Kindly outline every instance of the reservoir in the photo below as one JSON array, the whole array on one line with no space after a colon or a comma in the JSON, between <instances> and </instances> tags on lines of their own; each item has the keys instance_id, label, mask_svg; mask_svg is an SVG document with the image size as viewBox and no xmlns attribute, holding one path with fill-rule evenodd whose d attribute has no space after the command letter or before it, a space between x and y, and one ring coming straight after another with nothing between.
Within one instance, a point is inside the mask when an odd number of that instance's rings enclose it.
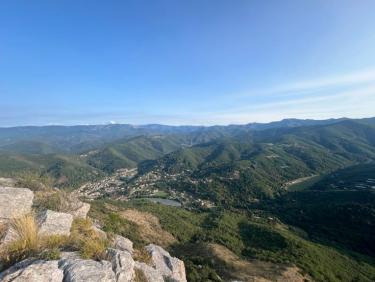
<instances>
[{"instance_id":1,"label":"reservoir","mask_svg":"<svg viewBox=\"0 0 375 282\"><path fill-rule=\"evenodd\" d=\"M149 201L150 201L154 203L158 203L170 206L179 207L181 207L182 206L180 202L174 200L159 198L145 198Z\"/></svg>"}]
</instances>

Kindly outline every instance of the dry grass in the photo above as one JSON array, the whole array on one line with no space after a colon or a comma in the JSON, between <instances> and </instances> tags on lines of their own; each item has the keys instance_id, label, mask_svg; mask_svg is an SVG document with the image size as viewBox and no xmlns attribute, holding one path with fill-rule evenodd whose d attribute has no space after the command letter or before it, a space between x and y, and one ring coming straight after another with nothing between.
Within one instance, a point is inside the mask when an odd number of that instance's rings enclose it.
<instances>
[{"instance_id":1,"label":"dry grass","mask_svg":"<svg viewBox=\"0 0 375 282\"><path fill-rule=\"evenodd\" d=\"M51 189L53 185L53 180L51 177L47 176L46 175L42 176L38 173L29 171L25 171L20 173L19 173L16 178L16 185L20 187L28 188L34 191L43 191Z\"/></svg>"},{"instance_id":2,"label":"dry grass","mask_svg":"<svg viewBox=\"0 0 375 282\"><path fill-rule=\"evenodd\" d=\"M70 243L70 247L80 252L81 257L87 259L91 259L100 260L106 258L106 250L109 245L109 240L103 237L93 229L92 223L90 219L75 219L72 226L71 235L69 239Z\"/></svg>"},{"instance_id":3,"label":"dry grass","mask_svg":"<svg viewBox=\"0 0 375 282\"><path fill-rule=\"evenodd\" d=\"M134 280L132 281L137 282L148 282L147 278L146 277L143 272L139 269L135 269L135 273Z\"/></svg>"},{"instance_id":4,"label":"dry grass","mask_svg":"<svg viewBox=\"0 0 375 282\"><path fill-rule=\"evenodd\" d=\"M7 228L7 225L4 223L0 223L0 239L4 236Z\"/></svg>"},{"instance_id":5,"label":"dry grass","mask_svg":"<svg viewBox=\"0 0 375 282\"><path fill-rule=\"evenodd\" d=\"M25 215L25 216L15 219L11 222L11 228L14 232L17 239L6 246L4 248L1 255L1 260L5 264L10 264L21 260L30 256L34 255L38 252L39 248L39 241L37 224L33 215Z\"/></svg>"},{"instance_id":6,"label":"dry grass","mask_svg":"<svg viewBox=\"0 0 375 282\"><path fill-rule=\"evenodd\" d=\"M57 235L38 237L38 229L34 215L29 215L13 220L11 225L17 240L7 244L0 254L0 263L8 266L29 257L36 257L44 259L59 259L61 250L68 250L79 251L82 258L100 260L106 258L106 250L109 245L109 241L93 229L92 222L88 219L74 219L70 237Z\"/></svg>"},{"instance_id":7,"label":"dry grass","mask_svg":"<svg viewBox=\"0 0 375 282\"><path fill-rule=\"evenodd\" d=\"M39 191L35 192L34 207L38 210L48 209L51 210L55 211L62 212L68 211L70 207L69 202L70 204L70 198L68 194L66 192L53 190L47 190L45 191Z\"/></svg>"},{"instance_id":8,"label":"dry grass","mask_svg":"<svg viewBox=\"0 0 375 282\"><path fill-rule=\"evenodd\" d=\"M146 242L151 242L161 246L166 247L177 241L176 240L173 235L166 231L162 229L159 219L155 216L150 213L145 212L141 212L137 210L132 209L128 209L120 213L122 217L134 223L139 226L141 238L143 240Z\"/></svg>"},{"instance_id":9,"label":"dry grass","mask_svg":"<svg viewBox=\"0 0 375 282\"><path fill-rule=\"evenodd\" d=\"M141 249L135 249L133 255L134 260L141 262L143 262L147 264L151 264L152 260L152 258L150 254L143 248L139 248Z\"/></svg>"},{"instance_id":10,"label":"dry grass","mask_svg":"<svg viewBox=\"0 0 375 282\"><path fill-rule=\"evenodd\" d=\"M200 244L188 244L179 247L179 253L188 256L198 256L213 263L220 276L226 281L236 280L241 281L276 281L281 282L290 281L301 282L312 281L309 277L301 274L299 268L288 265L263 261L255 259L247 260L243 259L224 246L222 245L210 243L202 243Z\"/></svg>"}]
</instances>

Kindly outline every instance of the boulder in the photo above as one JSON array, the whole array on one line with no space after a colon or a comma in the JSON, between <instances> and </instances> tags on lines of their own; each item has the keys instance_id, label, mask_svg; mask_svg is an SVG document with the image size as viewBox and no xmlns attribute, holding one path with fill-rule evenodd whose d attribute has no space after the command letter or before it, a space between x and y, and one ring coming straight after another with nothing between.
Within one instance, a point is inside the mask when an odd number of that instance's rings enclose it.
<instances>
[{"instance_id":1,"label":"boulder","mask_svg":"<svg viewBox=\"0 0 375 282\"><path fill-rule=\"evenodd\" d=\"M43 261L39 260L35 261L27 260L17 264L5 271L0 274L0 281L5 282L63 282L63 271L58 268L58 261Z\"/></svg>"},{"instance_id":2,"label":"boulder","mask_svg":"<svg viewBox=\"0 0 375 282\"><path fill-rule=\"evenodd\" d=\"M37 221L39 229L39 235L45 236L56 235L64 235L69 236L72 223L74 217L70 214L57 212L49 210L46 210L38 214Z\"/></svg>"},{"instance_id":3,"label":"boulder","mask_svg":"<svg viewBox=\"0 0 375 282\"><path fill-rule=\"evenodd\" d=\"M139 262L135 262L135 269L139 271L143 274L146 279L147 282L164 282L164 279L162 273L159 272L159 271L152 267L144 263Z\"/></svg>"},{"instance_id":4,"label":"boulder","mask_svg":"<svg viewBox=\"0 0 375 282\"><path fill-rule=\"evenodd\" d=\"M169 278L170 280L178 282L186 282L186 276L184 263L183 261L171 256L168 252L159 246L153 244L149 244L151 245L146 246L146 250L150 253L152 261L156 269L164 276Z\"/></svg>"},{"instance_id":5,"label":"boulder","mask_svg":"<svg viewBox=\"0 0 375 282\"><path fill-rule=\"evenodd\" d=\"M126 238L119 235L115 235L113 239L113 243L114 247L115 248L122 251L126 251L130 253L131 254L133 254L133 242Z\"/></svg>"},{"instance_id":6,"label":"boulder","mask_svg":"<svg viewBox=\"0 0 375 282\"><path fill-rule=\"evenodd\" d=\"M12 226L9 224L6 225L6 229L5 231L2 235L0 239L0 245L4 245L9 244L9 243L18 239L19 239L19 236Z\"/></svg>"},{"instance_id":7,"label":"boulder","mask_svg":"<svg viewBox=\"0 0 375 282\"><path fill-rule=\"evenodd\" d=\"M60 259L62 260L66 260L71 259L69 260L76 259L80 259L80 255L79 252L75 251L71 252L61 252L60 255Z\"/></svg>"},{"instance_id":8,"label":"boulder","mask_svg":"<svg viewBox=\"0 0 375 282\"><path fill-rule=\"evenodd\" d=\"M111 262L112 264L112 268L115 273L117 282L130 282L133 280L135 273L134 267L135 263L130 253L126 251L122 251L114 249L108 249L107 252L108 258Z\"/></svg>"},{"instance_id":9,"label":"boulder","mask_svg":"<svg viewBox=\"0 0 375 282\"><path fill-rule=\"evenodd\" d=\"M24 188L0 187L0 220L1 222L22 216L31 212L33 202L34 194L30 189Z\"/></svg>"},{"instance_id":10,"label":"boulder","mask_svg":"<svg viewBox=\"0 0 375 282\"><path fill-rule=\"evenodd\" d=\"M73 217L78 218L86 219L91 206L90 205L90 204L79 201L77 201L73 206L71 211L68 212L73 216Z\"/></svg>"},{"instance_id":11,"label":"boulder","mask_svg":"<svg viewBox=\"0 0 375 282\"><path fill-rule=\"evenodd\" d=\"M8 178L0 177L0 186L13 187L15 187L17 182L16 180L12 178Z\"/></svg>"},{"instance_id":12,"label":"boulder","mask_svg":"<svg viewBox=\"0 0 375 282\"><path fill-rule=\"evenodd\" d=\"M102 261L100 262L91 260L75 259L70 259L66 260L60 260L59 267L63 270L64 274L64 282L115 282L116 280L114 272L112 270L112 264L107 261Z\"/></svg>"},{"instance_id":13,"label":"boulder","mask_svg":"<svg viewBox=\"0 0 375 282\"><path fill-rule=\"evenodd\" d=\"M98 227L94 225L93 224L92 229L97 235L98 236L102 239L105 240L107 239L107 235L106 232L105 232Z\"/></svg>"}]
</instances>

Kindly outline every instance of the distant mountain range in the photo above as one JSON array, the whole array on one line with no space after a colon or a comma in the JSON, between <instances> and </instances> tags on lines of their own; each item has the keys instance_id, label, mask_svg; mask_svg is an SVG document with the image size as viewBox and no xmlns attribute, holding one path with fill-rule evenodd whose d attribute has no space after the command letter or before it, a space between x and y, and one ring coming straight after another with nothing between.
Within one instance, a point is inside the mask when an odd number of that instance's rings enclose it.
<instances>
[{"instance_id":1,"label":"distant mountain range","mask_svg":"<svg viewBox=\"0 0 375 282\"><path fill-rule=\"evenodd\" d=\"M186 170L199 171L199 175L211 175L214 171L225 170L247 169L247 175L252 175L252 180L261 179L262 184L266 178L269 184L263 186L272 194L274 187L291 178L345 166L351 163L373 160L375 153L375 118L361 119L344 119L312 120L286 119L281 121L268 123L252 123L244 125L212 126L170 126L153 124L140 126L113 124L115 125L58 126L0 128L0 173L6 174L20 170L29 169L51 174L59 178L66 179L66 184L73 184L68 179L76 179L72 182L77 185L85 181L85 177L78 177L77 172L84 170L86 175L94 176L112 172L120 168L131 168L140 166L140 170L161 168L167 171L179 171Z\"/></svg>"},{"instance_id":2,"label":"distant mountain range","mask_svg":"<svg viewBox=\"0 0 375 282\"><path fill-rule=\"evenodd\" d=\"M0 128L0 150L27 153L75 152L79 152L121 139L144 135L175 135L186 136L186 140L193 144L210 141L214 138L233 136L238 134L269 129L286 128L291 128L305 126L324 125L337 123L349 119L342 118L340 119L316 120L284 119L285 120L268 123L253 123L242 125L214 126L173 126L153 124L136 126L128 124L92 125L66 126L32 126L18 127ZM355 121L362 123L375 124L375 118L361 119Z\"/></svg>"},{"instance_id":3,"label":"distant mountain range","mask_svg":"<svg viewBox=\"0 0 375 282\"><path fill-rule=\"evenodd\" d=\"M375 277L375 231L375 118L361 119L343 119L315 120L290 119L263 124L255 123L243 125L213 126L181 126L147 125L142 126L122 125L60 126L0 128L0 176L12 176L21 180L24 172L38 179L42 176L49 176L55 187L82 192L81 196L95 195L92 205L94 213L101 212L103 218L108 218L108 227L133 233L133 225L124 224L123 219L113 212L113 208L141 209L158 217L163 227L176 237L177 247L172 250L184 257L188 271L202 278L191 281L222 281L209 278L219 276L200 274L226 269L219 263L213 263L211 254L206 252L202 244L220 244L242 259L258 259L297 265L317 281L374 281ZM178 201L182 208L151 204L149 198Z\"/></svg>"}]
</instances>

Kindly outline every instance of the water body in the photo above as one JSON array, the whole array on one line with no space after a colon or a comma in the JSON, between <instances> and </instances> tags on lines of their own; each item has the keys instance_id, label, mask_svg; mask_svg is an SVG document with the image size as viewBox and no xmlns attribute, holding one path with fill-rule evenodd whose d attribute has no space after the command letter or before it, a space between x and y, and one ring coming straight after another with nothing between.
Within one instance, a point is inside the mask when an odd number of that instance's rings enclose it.
<instances>
[{"instance_id":1,"label":"water body","mask_svg":"<svg viewBox=\"0 0 375 282\"><path fill-rule=\"evenodd\" d=\"M180 202L174 200L159 198L147 198L145 199L154 203L159 203L165 205L177 207L181 207L182 206Z\"/></svg>"}]
</instances>

